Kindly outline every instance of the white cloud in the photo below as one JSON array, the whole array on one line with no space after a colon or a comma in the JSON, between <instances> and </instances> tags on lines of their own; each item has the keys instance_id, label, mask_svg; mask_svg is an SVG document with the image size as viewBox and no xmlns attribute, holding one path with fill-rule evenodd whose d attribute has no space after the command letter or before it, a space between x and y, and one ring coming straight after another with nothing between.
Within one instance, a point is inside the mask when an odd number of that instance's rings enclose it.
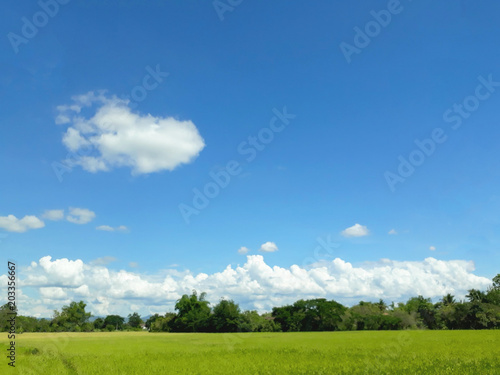
<instances>
[{"instance_id":1,"label":"white cloud","mask_svg":"<svg viewBox=\"0 0 500 375\"><path fill-rule=\"evenodd\" d=\"M388 233L390 235L397 235L398 233L395 229L391 229Z\"/></svg>"},{"instance_id":2,"label":"white cloud","mask_svg":"<svg viewBox=\"0 0 500 375\"><path fill-rule=\"evenodd\" d=\"M72 223L79 224L85 224L93 220L96 216L96 214L92 211L87 209L77 208L70 208L69 210L69 214L66 218L66 220Z\"/></svg>"},{"instance_id":3,"label":"white cloud","mask_svg":"<svg viewBox=\"0 0 500 375\"><path fill-rule=\"evenodd\" d=\"M42 217L48 220L54 221L58 221L64 219L64 210L47 210L43 213Z\"/></svg>"},{"instance_id":4,"label":"white cloud","mask_svg":"<svg viewBox=\"0 0 500 375\"><path fill-rule=\"evenodd\" d=\"M274 252L278 251L278 249L277 245L273 242L267 242L263 244L262 244L259 250L262 252Z\"/></svg>"},{"instance_id":5,"label":"white cloud","mask_svg":"<svg viewBox=\"0 0 500 375\"><path fill-rule=\"evenodd\" d=\"M435 246L431 246L430 245L429 250L434 251L436 250L436 247Z\"/></svg>"},{"instance_id":6,"label":"white cloud","mask_svg":"<svg viewBox=\"0 0 500 375\"><path fill-rule=\"evenodd\" d=\"M340 233L345 237L361 237L369 235L369 231L367 227L357 223L351 227L347 228Z\"/></svg>"},{"instance_id":7,"label":"white cloud","mask_svg":"<svg viewBox=\"0 0 500 375\"><path fill-rule=\"evenodd\" d=\"M246 254L251 250L246 247L241 247L238 251L238 253L242 255Z\"/></svg>"},{"instance_id":8,"label":"white cloud","mask_svg":"<svg viewBox=\"0 0 500 375\"><path fill-rule=\"evenodd\" d=\"M127 231L128 229L127 227L122 225L115 228L107 225L103 225L96 227L97 230L104 231L111 231L109 232L118 231Z\"/></svg>"},{"instance_id":9,"label":"white cloud","mask_svg":"<svg viewBox=\"0 0 500 375\"><path fill-rule=\"evenodd\" d=\"M174 169L180 165L192 162L199 154L206 145L192 121L183 121L169 117L156 117L149 114L145 115L132 112L128 101L120 99L115 96L107 97L104 92L95 93L91 92L73 98L74 105L56 107L59 113L56 119L56 124L68 124L68 128L63 137L63 144L72 152L79 153L80 157L70 160L90 172L107 171L120 167L130 167L133 174L144 174ZM87 108L93 113L86 116L82 115L82 108Z\"/></svg>"},{"instance_id":10,"label":"white cloud","mask_svg":"<svg viewBox=\"0 0 500 375\"><path fill-rule=\"evenodd\" d=\"M43 228L46 224L44 222L35 216L27 215L20 219L13 215L6 216L0 216L0 229L3 229L9 232L13 232L22 233L28 231L26 230Z\"/></svg>"},{"instance_id":11,"label":"white cloud","mask_svg":"<svg viewBox=\"0 0 500 375\"><path fill-rule=\"evenodd\" d=\"M474 275L474 262L459 260L442 261L431 257L421 261L395 261L388 259L356 266L339 258L329 261L324 261L306 268L293 265L288 268L269 266L261 255L249 255L244 266L227 266L224 270L210 274L171 270L159 272L155 275L113 270L99 264L85 264L80 260L54 259L49 256L39 259L37 267L28 267L20 273L20 282L29 294L39 294L39 298L25 296L20 308L22 313L37 316L50 316L53 309L60 309L66 301L84 299L93 315L119 314L126 315L133 310L145 315L150 313L172 311L176 300L184 294L190 294L193 289L207 292L208 301L216 302L222 297L231 298L238 302L243 309L255 309L268 312L272 307L290 303L302 298L323 298L334 299L349 306L362 300L406 301L409 297L420 295L433 298L439 298L448 293L454 294L457 299L464 298L468 289L475 288L484 290L492 283L489 279ZM0 294L4 291L7 277L3 274L0 278Z\"/></svg>"}]
</instances>

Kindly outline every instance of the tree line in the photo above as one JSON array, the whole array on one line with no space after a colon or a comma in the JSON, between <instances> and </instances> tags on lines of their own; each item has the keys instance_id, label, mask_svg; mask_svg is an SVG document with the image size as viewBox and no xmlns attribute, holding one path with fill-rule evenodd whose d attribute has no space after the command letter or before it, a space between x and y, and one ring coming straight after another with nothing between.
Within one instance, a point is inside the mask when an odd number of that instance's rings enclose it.
<instances>
[{"instance_id":1,"label":"tree line","mask_svg":"<svg viewBox=\"0 0 500 375\"><path fill-rule=\"evenodd\" d=\"M292 304L273 308L271 312L260 314L256 311L242 311L235 301L223 299L213 306L206 300L206 293L198 294L194 290L191 295L183 295L175 304L175 313L169 312L163 315L155 314L143 321L137 312L128 315L127 319L118 315L110 315L90 321L91 314L85 310L86 305L83 301L70 303L59 311L54 311L53 319L41 319L18 315L16 321L16 332L91 332L147 329L151 332L279 332L302 331L379 330L425 329L500 329L500 273L493 278L493 284L485 291L474 289L469 290L465 300L458 301L449 293L436 303L422 296L412 297L405 303L387 305L382 299L375 303L362 301L351 307L347 307L335 301L322 298L306 300L299 300ZM0 308L0 330L8 331L10 306L6 304Z\"/></svg>"}]
</instances>

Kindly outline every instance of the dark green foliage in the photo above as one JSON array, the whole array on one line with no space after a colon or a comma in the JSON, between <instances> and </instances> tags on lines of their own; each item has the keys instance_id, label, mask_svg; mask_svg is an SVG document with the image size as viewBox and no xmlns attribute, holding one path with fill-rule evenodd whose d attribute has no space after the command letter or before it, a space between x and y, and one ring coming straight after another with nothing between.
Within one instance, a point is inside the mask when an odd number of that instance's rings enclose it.
<instances>
[{"instance_id":1,"label":"dark green foliage","mask_svg":"<svg viewBox=\"0 0 500 375\"><path fill-rule=\"evenodd\" d=\"M129 314L128 317L128 325L133 328L139 328L140 326L143 322L140 316L137 312L132 313L134 314Z\"/></svg>"},{"instance_id":2,"label":"dark green foliage","mask_svg":"<svg viewBox=\"0 0 500 375\"><path fill-rule=\"evenodd\" d=\"M123 329L124 321L125 320L123 317L116 315L107 315L104 321L104 327L109 330L121 330Z\"/></svg>"},{"instance_id":3,"label":"dark green foliage","mask_svg":"<svg viewBox=\"0 0 500 375\"><path fill-rule=\"evenodd\" d=\"M341 321L346 308L340 304L334 301L328 301L325 299L314 299L312 300L300 300L291 305L277 308L273 308L272 315L276 322L280 324L283 331L332 331L339 330Z\"/></svg>"}]
</instances>

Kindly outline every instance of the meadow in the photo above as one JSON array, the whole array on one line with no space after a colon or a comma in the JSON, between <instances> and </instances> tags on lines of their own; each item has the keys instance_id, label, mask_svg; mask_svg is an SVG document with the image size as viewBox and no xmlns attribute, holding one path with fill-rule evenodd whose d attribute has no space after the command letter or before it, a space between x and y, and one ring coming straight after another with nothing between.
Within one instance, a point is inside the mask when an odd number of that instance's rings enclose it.
<instances>
[{"instance_id":1,"label":"meadow","mask_svg":"<svg viewBox=\"0 0 500 375\"><path fill-rule=\"evenodd\" d=\"M26 333L16 337L17 360L15 368L10 368L4 355L1 374L178 374L500 374L500 330L486 331L364 331L342 332L254 333L241 333L229 334L121 332L97 333ZM2 354L7 352L7 344L2 340Z\"/></svg>"}]
</instances>

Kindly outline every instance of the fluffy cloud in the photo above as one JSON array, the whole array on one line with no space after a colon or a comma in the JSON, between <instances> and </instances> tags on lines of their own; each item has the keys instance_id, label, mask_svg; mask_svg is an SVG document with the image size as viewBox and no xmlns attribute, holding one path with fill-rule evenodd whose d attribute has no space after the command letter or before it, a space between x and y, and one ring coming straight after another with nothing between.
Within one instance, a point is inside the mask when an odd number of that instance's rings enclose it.
<instances>
[{"instance_id":1,"label":"fluffy cloud","mask_svg":"<svg viewBox=\"0 0 500 375\"><path fill-rule=\"evenodd\" d=\"M42 217L48 220L54 221L58 221L64 219L64 210L47 210L43 213Z\"/></svg>"},{"instance_id":2,"label":"fluffy cloud","mask_svg":"<svg viewBox=\"0 0 500 375\"><path fill-rule=\"evenodd\" d=\"M78 157L67 162L79 165L88 172L107 171L119 167L130 167L133 174L144 174L166 170L172 170L182 164L189 163L195 159L206 145L192 121L182 121L169 117L158 117L133 113L128 105L129 101L120 99L115 96L107 97L104 92L96 93L90 92L84 95L73 97L73 104L57 107L59 113L56 119L56 124L65 124L69 126L63 137L63 143L71 152L78 153Z\"/></svg>"},{"instance_id":3,"label":"fluffy cloud","mask_svg":"<svg viewBox=\"0 0 500 375\"><path fill-rule=\"evenodd\" d=\"M386 259L357 266L338 258L331 261L324 261L306 268L293 265L288 268L267 265L261 255L249 255L244 265L235 267L228 266L220 272L209 274L186 271L180 272L172 269L153 275L121 270L117 271L95 263L85 264L80 260L53 259L48 255L20 272L20 282L24 290L37 293L38 297L27 298L20 306L23 314L32 314L36 316L51 316L51 309L60 309L63 304L73 300L84 299L94 315L120 314L125 315L133 311L139 311L142 315L172 311L176 300L184 294L190 294L193 289L207 292L209 300L215 302L222 297L231 298L240 303L242 308L269 311L272 307L290 303L302 298L324 298L333 299L348 305L364 300L406 301L410 296L422 295L435 298L450 293L462 299L470 288L484 289L491 284L490 279L473 275L474 263L461 260L442 261L431 257L421 261L394 261ZM6 275L1 275L0 285L5 285Z\"/></svg>"},{"instance_id":4,"label":"fluffy cloud","mask_svg":"<svg viewBox=\"0 0 500 375\"><path fill-rule=\"evenodd\" d=\"M9 215L7 216L0 216L0 229L3 229L9 232L13 232L22 233L28 231L26 230L43 228L45 226L44 222L35 216L25 216L21 219L19 219L13 215Z\"/></svg>"},{"instance_id":5,"label":"fluffy cloud","mask_svg":"<svg viewBox=\"0 0 500 375\"><path fill-rule=\"evenodd\" d=\"M79 224L85 224L93 220L96 216L96 214L92 211L87 209L77 208L70 208L69 210L69 214L66 218L66 220L72 223Z\"/></svg>"},{"instance_id":6,"label":"fluffy cloud","mask_svg":"<svg viewBox=\"0 0 500 375\"><path fill-rule=\"evenodd\" d=\"M259 250L262 252L274 252L278 251L278 249L277 245L273 242L267 242L263 244L262 244Z\"/></svg>"},{"instance_id":7,"label":"fluffy cloud","mask_svg":"<svg viewBox=\"0 0 500 375\"><path fill-rule=\"evenodd\" d=\"M113 227L106 225L102 225L95 228L98 230L103 231L111 231L109 232L118 231L127 231L128 229L127 227L122 225L117 227Z\"/></svg>"},{"instance_id":8,"label":"fluffy cloud","mask_svg":"<svg viewBox=\"0 0 500 375\"><path fill-rule=\"evenodd\" d=\"M246 247L241 247L238 251L238 253L242 255L246 254L251 250Z\"/></svg>"},{"instance_id":9,"label":"fluffy cloud","mask_svg":"<svg viewBox=\"0 0 500 375\"><path fill-rule=\"evenodd\" d=\"M388 233L390 235L396 235L398 234L396 230L395 229L391 229Z\"/></svg>"},{"instance_id":10,"label":"fluffy cloud","mask_svg":"<svg viewBox=\"0 0 500 375\"><path fill-rule=\"evenodd\" d=\"M430 245L429 250L434 251L436 250L436 247L435 246L431 246Z\"/></svg>"},{"instance_id":11,"label":"fluffy cloud","mask_svg":"<svg viewBox=\"0 0 500 375\"><path fill-rule=\"evenodd\" d=\"M369 231L367 227L357 223L351 227L347 228L340 233L345 237L361 237L369 235Z\"/></svg>"}]
</instances>

